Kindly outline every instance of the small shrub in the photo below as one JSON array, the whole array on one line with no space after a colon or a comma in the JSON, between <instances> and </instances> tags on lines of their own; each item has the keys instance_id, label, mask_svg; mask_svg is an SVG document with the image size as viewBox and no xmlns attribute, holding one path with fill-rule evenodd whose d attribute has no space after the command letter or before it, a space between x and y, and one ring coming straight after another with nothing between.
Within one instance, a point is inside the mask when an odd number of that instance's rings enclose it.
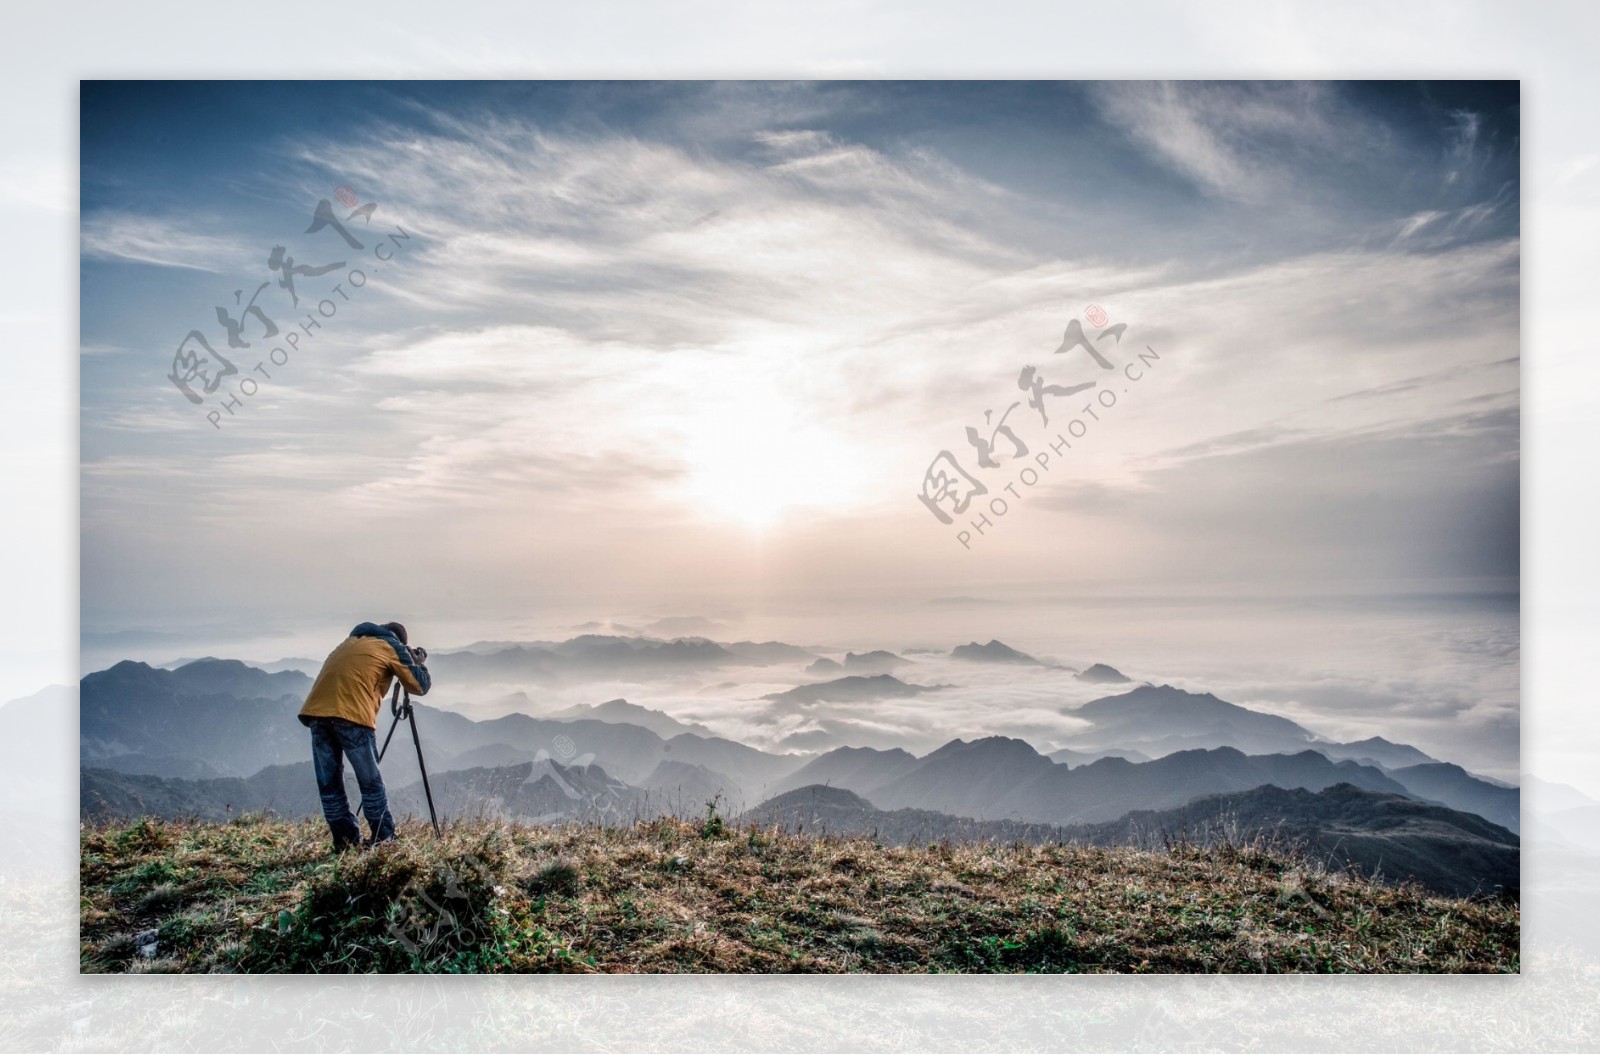
<instances>
[{"instance_id":1,"label":"small shrub","mask_svg":"<svg viewBox=\"0 0 1600 1055\"><path fill-rule=\"evenodd\" d=\"M96 945L85 944L83 955L83 965L85 970L106 970L127 969L137 952L134 933L126 931L120 931L110 935Z\"/></svg>"},{"instance_id":2,"label":"small shrub","mask_svg":"<svg viewBox=\"0 0 1600 1055\"><path fill-rule=\"evenodd\" d=\"M728 830L726 823L720 812L720 807L722 796L720 792L713 796L706 804L706 816L701 828L701 837L707 839L720 838L726 835Z\"/></svg>"},{"instance_id":3,"label":"small shrub","mask_svg":"<svg viewBox=\"0 0 1600 1055\"><path fill-rule=\"evenodd\" d=\"M539 863L518 879L519 885L531 896L538 897L556 895L573 896L581 891L583 883L580 869L576 861L569 857L559 856Z\"/></svg>"},{"instance_id":4,"label":"small shrub","mask_svg":"<svg viewBox=\"0 0 1600 1055\"><path fill-rule=\"evenodd\" d=\"M183 895L181 888L177 883L168 880L157 883L149 888L140 898L137 904L139 911L146 913L158 912L173 905L182 899Z\"/></svg>"},{"instance_id":5,"label":"small shrub","mask_svg":"<svg viewBox=\"0 0 1600 1055\"><path fill-rule=\"evenodd\" d=\"M470 840L449 832L443 842L409 838L337 857L331 868L307 879L297 908L278 913L277 925L256 930L242 967L247 970L310 971L452 971L469 960L476 971L493 967L496 958L483 947L494 944L500 893L499 879L508 864L504 849L492 831Z\"/></svg>"},{"instance_id":6,"label":"small shrub","mask_svg":"<svg viewBox=\"0 0 1600 1055\"><path fill-rule=\"evenodd\" d=\"M171 844L168 828L158 820L148 817L144 817L125 828L115 838L116 849L124 854L142 854L160 851L168 848Z\"/></svg>"}]
</instances>

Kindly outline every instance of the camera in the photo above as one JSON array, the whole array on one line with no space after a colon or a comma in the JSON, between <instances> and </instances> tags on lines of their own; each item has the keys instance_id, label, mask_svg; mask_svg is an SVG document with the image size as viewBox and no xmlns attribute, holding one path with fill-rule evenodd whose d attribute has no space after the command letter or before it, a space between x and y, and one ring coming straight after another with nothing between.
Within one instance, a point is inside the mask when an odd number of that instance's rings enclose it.
<instances>
[{"instance_id":1,"label":"camera","mask_svg":"<svg viewBox=\"0 0 1600 1055\"><path fill-rule=\"evenodd\" d=\"M425 664L427 660L427 651L420 646L410 647L410 651L416 662L420 664Z\"/></svg>"}]
</instances>

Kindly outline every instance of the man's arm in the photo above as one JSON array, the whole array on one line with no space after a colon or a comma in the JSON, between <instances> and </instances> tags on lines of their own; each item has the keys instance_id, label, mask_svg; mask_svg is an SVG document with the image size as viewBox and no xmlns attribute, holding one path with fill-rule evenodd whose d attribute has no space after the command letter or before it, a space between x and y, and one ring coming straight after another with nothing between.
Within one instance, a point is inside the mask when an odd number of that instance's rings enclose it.
<instances>
[{"instance_id":1,"label":"man's arm","mask_svg":"<svg viewBox=\"0 0 1600 1055\"><path fill-rule=\"evenodd\" d=\"M410 694L420 696L425 695L431 687L431 676L425 664L426 653L420 649L411 649L397 643L395 654L389 663L390 672L397 676Z\"/></svg>"},{"instance_id":2,"label":"man's arm","mask_svg":"<svg viewBox=\"0 0 1600 1055\"><path fill-rule=\"evenodd\" d=\"M431 678L425 666L426 652L422 649L410 649L387 627L364 621L351 631L351 637L367 637L380 639L387 643L392 654L387 659L384 670L399 679L409 692L416 695L425 695L431 686ZM388 682L386 677L382 684L384 693L388 692Z\"/></svg>"}]
</instances>

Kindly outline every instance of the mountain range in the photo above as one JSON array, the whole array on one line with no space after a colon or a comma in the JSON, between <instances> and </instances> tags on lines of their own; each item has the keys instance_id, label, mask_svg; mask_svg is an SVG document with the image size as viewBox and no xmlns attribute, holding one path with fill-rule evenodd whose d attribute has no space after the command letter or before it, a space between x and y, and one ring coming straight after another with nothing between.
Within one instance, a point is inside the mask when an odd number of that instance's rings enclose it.
<instances>
[{"instance_id":1,"label":"mountain range","mask_svg":"<svg viewBox=\"0 0 1600 1055\"><path fill-rule=\"evenodd\" d=\"M170 672L129 660L82 678L79 698L81 762L127 772L186 777L245 776L268 765L298 761L306 756L305 731L294 718L312 680L296 670L270 674L233 660L204 659Z\"/></svg>"},{"instance_id":2,"label":"mountain range","mask_svg":"<svg viewBox=\"0 0 1600 1055\"><path fill-rule=\"evenodd\" d=\"M1413 880L1436 892L1452 896L1516 893L1520 888L1520 839L1511 831L1471 813L1392 794L1364 790L1350 784L1338 784L1317 792L1266 785L1239 793L1200 797L1181 807L1160 811L1135 811L1118 820L1085 829L1082 838L1105 846L1181 838L1204 843L1265 838L1276 845L1288 846L1335 867L1351 867L1369 877Z\"/></svg>"},{"instance_id":3,"label":"mountain range","mask_svg":"<svg viewBox=\"0 0 1600 1055\"><path fill-rule=\"evenodd\" d=\"M793 772L785 782L790 788L818 782L849 788L886 809L923 808L975 819L1005 819L1059 825L1112 820L1136 809L1162 809L1180 805L1200 795L1246 790L1263 784L1318 790L1345 782L1367 790L1409 795L1407 788L1377 768L1346 761L1340 763L1309 749L1290 755L1247 755L1233 748L1195 749L1140 763L1110 756L1075 768L1049 760L1021 739L993 737L971 742L956 740L919 759L900 752L882 752L871 766L858 750L836 767L833 751Z\"/></svg>"},{"instance_id":4,"label":"mountain range","mask_svg":"<svg viewBox=\"0 0 1600 1055\"><path fill-rule=\"evenodd\" d=\"M85 677L80 684L80 763L86 768L173 778L247 777L266 767L303 761L307 758L306 731L295 717L311 680L293 672L269 674L233 661L205 660L171 671L129 661ZM609 770L628 783L643 782L663 761L702 764L731 780L730 797L742 797L746 786L756 790L804 762L803 757L771 754L724 738L674 731L679 722L655 711L645 718L662 732L628 722L573 716L536 718L518 713L481 721L415 701L419 726L426 730L424 748L431 772L533 759L604 759ZM384 764L392 779L407 780L420 776L415 755L402 733ZM592 709L611 716L641 717L627 701L612 701ZM379 712L379 735L386 735L391 721L386 709Z\"/></svg>"},{"instance_id":5,"label":"mountain range","mask_svg":"<svg viewBox=\"0 0 1600 1055\"><path fill-rule=\"evenodd\" d=\"M809 785L784 792L744 814L740 820L791 832L870 837L896 846L934 842L1041 843L1085 843L1104 846L1164 844L1176 841L1240 846L1255 842L1297 850L1338 869L1350 868L1365 876L1414 881L1437 893L1453 896L1515 892L1520 886L1520 842L1513 833L1472 814L1342 783L1317 791L1263 785L1243 792L1202 797L1172 810L1137 810L1112 823L1060 826L1001 820L974 820L917 808L879 809L864 797L839 786Z\"/></svg>"},{"instance_id":6,"label":"mountain range","mask_svg":"<svg viewBox=\"0 0 1600 1055\"><path fill-rule=\"evenodd\" d=\"M1515 856L1521 793L1379 736L1346 744L1328 740L1286 718L1167 685L1146 685L1061 709L1075 724L1047 755L1025 740L1003 736L955 739L919 756L903 749L847 746L825 751L770 752L713 734L712 729L619 699L532 716L519 710L486 720L416 702L436 798L448 808L543 819L594 816L601 795L610 809L636 816L701 813L713 801L730 814L780 819L808 811L813 823L872 823L880 830L973 840L1112 839L1159 827L1212 824L1225 813L1268 826L1361 868L1375 867L1382 851L1437 889L1450 889L1448 874L1504 885L1506 855ZM81 807L85 816L213 816L259 809L313 816L318 809L303 729L294 717L312 679L293 667L270 672L231 660L208 658L165 669L125 660L80 682ZM804 715L823 703L911 698L943 687L909 684L889 673L857 674L804 684L802 668L821 659L817 652L778 642L671 641L586 635L566 642L517 644L480 653L434 654L436 685L448 671L513 683L534 668L557 682L589 671L688 672L721 665L787 664L800 684L753 701L776 714ZM421 810L417 757L403 732L383 764L397 809ZM967 646L963 661L1033 666L1041 662L996 640ZM845 654L859 670L906 662L884 651ZM24 717L14 704L0 713L0 740ZM1494 829L1477 829L1429 810L1473 817ZM529 700L518 693L496 704L518 708ZM794 733L780 742L799 746L812 734ZM387 711L379 713L379 737L388 732Z\"/></svg>"},{"instance_id":7,"label":"mountain range","mask_svg":"<svg viewBox=\"0 0 1600 1055\"><path fill-rule=\"evenodd\" d=\"M923 809L880 810L865 798L844 788L811 783L775 796L741 815L738 820L765 828L775 826L787 832L871 837L890 844L904 845L943 841L966 842L990 842L995 844L1069 842L1073 832L1056 826L999 820L981 821Z\"/></svg>"}]
</instances>

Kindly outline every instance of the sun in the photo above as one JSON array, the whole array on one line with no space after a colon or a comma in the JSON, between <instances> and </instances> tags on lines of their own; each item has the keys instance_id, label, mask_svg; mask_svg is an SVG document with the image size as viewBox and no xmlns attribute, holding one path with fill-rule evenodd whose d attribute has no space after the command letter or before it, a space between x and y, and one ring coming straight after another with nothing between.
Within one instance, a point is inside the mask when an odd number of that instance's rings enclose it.
<instances>
[{"instance_id":1,"label":"sun","mask_svg":"<svg viewBox=\"0 0 1600 1055\"><path fill-rule=\"evenodd\" d=\"M767 385L740 391L734 399L712 401L718 412L697 417L689 427L683 452L689 470L684 495L705 515L758 532L772 530L800 509L853 503L859 499L859 456L854 456L846 439L822 424L807 418L789 397Z\"/></svg>"}]
</instances>

